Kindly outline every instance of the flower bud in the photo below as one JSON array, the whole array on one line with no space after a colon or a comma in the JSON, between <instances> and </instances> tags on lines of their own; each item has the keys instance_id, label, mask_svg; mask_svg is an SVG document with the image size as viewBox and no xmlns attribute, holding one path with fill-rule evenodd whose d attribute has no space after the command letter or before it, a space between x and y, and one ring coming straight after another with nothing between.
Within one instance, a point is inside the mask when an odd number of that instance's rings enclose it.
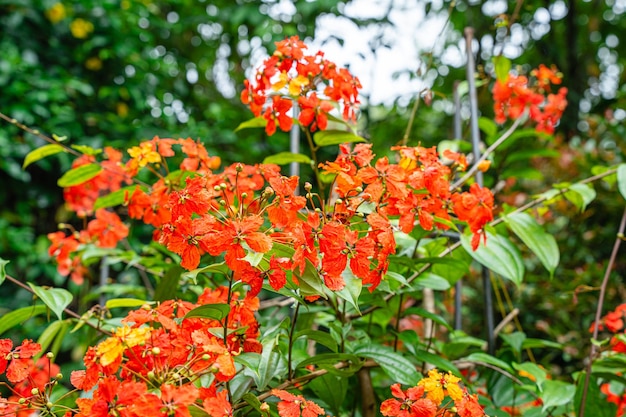
<instances>
[{"instance_id":1,"label":"flower bud","mask_svg":"<svg viewBox=\"0 0 626 417\"><path fill-rule=\"evenodd\" d=\"M39 394L39 392L38 388L34 388L32 389L31 390L31 394L35 396Z\"/></svg>"},{"instance_id":2,"label":"flower bud","mask_svg":"<svg viewBox=\"0 0 626 417\"><path fill-rule=\"evenodd\" d=\"M54 358L54 353L52 352L47 352L46 355L46 357L50 359Z\"/></svg>"}]
</instances>

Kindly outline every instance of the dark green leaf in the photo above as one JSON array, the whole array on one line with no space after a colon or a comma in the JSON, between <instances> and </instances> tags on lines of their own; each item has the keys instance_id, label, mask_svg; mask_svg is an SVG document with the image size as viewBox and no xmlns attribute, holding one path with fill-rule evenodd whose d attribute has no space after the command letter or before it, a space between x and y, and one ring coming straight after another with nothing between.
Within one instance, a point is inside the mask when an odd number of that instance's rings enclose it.
<instances>
[{"instance_id":1,"label":"dark green leaf","mask_svg":"<svg viewBox=\"0 0 626 417\"><path fill-rule=\"evenodd\" d=\"M263 414L263 412L261 408L262 403L261 402L253 393L249 392L245 394L244 394L242 398L247 404L251 406L258 412L262 414Z\"/></svg>"},{"instance_id":2,"label":"dark green leaf","mask_svg":"<svg viewBox=\"0 0 626 417\"><path fill-rule=\"evenodd\" d=\"M543 228L537 223L533 217L526 213L518 212L504 217L505 221L513 232L520 238L539 259L552 277L556 268L559 264L560 254L556 241L552 235L545 232Z\"/></svg>"},{"instance_id":3,"label":"dark green leaf","mask_svg":"<svg viewBox=\"0 0 626 417\"><path fill-rule=\"evenodd\" d=\"M469 236L465 234L460 236L462 245L467 252L477 261L494 272L512 281L518 286L521 284L524 274L524 265L520 253L507 237L487 232L487 244L481 239L480 244L476 251L472 250Z\"/></svg>"},{"instance_id":4,"label":"dark green leaf","mask_svg":"<svg viewBox=\"0 0 626 417\"><path fill-rule=\"evenodd\" d=\"M48 144L34 150L28 153L25 158L23 164L22 168L25 168L31 164L44 158L64 151L63 146L55 144Z\"/></svg>"},{"instance_id":5,"label":"dark green leaf","mask_svg":"<svg viewBox=\"0 0 626 417\"><path fill-rule=\"evenodd\" d=\"M295 162L310 165L312 161L309 157L303 154L298 153L286 152L280 152L280 153L266 157L263 161L263 164L269 164L286 165Z\"/></svg>"},{"instance_id":6,"label":"dark green leaf","mask_svg":"<svg viewBox=\"0 0 626 417\"><path fill-rule=\"evenodd\" d=\"M227 317L230 311L230 306L226 304L206 304L195 308L188 312L183 318L191 318L195 317L212 319L220 321Z\"/></svg>"},{"instance_id":7,"label":"dark green leaf","mask_svg":"<svg viewBox=\"0 0 626 417\"><path fill-rule=\"evenodd\" d=\"M264 390L277 372L279 367L280 357L279 353L274 350L277 342L276 336L269 339L263 340L263 350L259 361L258 372L258 376L255 380L258 390Z\"/></svg>"},{"instance_id":8,"label":"dark green leaf","mask_svg":"<svg viewBox=\"0 0 626 417\"><path fill-rule=\"evenodd\" d=\"M339 145L345 143L367 142L364 138L363 138L350 132L339 130L326 130L324 131L320 131L314 134L314 140L317 146L322 146Z\"/></svg>"},{"instance_id":9,"label":"dark green leaf","mask_svg":"<svg viewBox=\"0 0 626 417\"><path fill-rule=\"evenodd\" d=\"M160 278L160 280L156 286L154 295L153 299L156 301L162 301L167 300L172 298L172 294L175 294L178 287L181 275L185 270L178 265L174 265L168 269L164 276Z\"/></svg>"},{"instance_id":10,"label":"dark green leaf","mask_svg":"<svg viewBox=\"0 0 626 417\"><path fill-rule=\"evenodd\" d=\"M414 354L416 360L432 365L442 370L452 372L460 376L460 371L453 363L439 355L431 353L421 349L417 349Z\"/></svg>"},{"instance_id":11,"label":"dark green leaf","mask_svg":"<svg viewBox=\"0 0 626 417\"><path fill-rule=\"evenodd\" d=\"M314 365L321 369L326 369L329 373L345 377L349 377L358 371L362 367L362 363L357 355L344 353L321 353L297 363L296 369L305 367L308 365ZM342 362L347 362L350 364L346 367L337 368L336 365Z\"/></svg>"},{"instance_id":12,"label":"dark green leaf","mask_svg":"<svg viewBox=\"0 0 626 417\"><path fill-rule=\"evenodd\" d=\"M478 121L479 128L489 137L494 136L497 134L498 127L494 121L488 118L484 117L480 117Z\"/></svg>"},{"instance_id":13,"label":"dark green leaf","mask_svg":"<svg viewBox=\"0 0 626 417\"><path fill-rule=\"evenodd\" d=\"M356 277L347 267L342 274L342 278L344 279L345 285L343 289L339 291L335 292L335 294L349 303L356 312L360 314L358 303L359 297L361 293L362 287L362 283L361 278Z\"/></svg>"},{"instance_id":14,"label":"dark green leaf","mask_svg":"<svg viewBox=\"0 0 626 417\"><path fill-rule=\"evenodd\" d=\"M307 329L297 332L294 336L294 341L301 337L305 336L307 339L312 340L323 345L332 351L337 353L338 347L336 341L328 333L318 330Z\"/></svg>"},{"instance_id":15,"label":"dark green leaf","mask_svg":"<svg viewBox=\"0 0 626 417\"><path fill-rule=\"evenodd\" d=\"M2 334L8 330L16 326L21 324L27 320L33 317L46 313L49 309L44 305L35 305L37 306L32 306L20 308L9 312L0 317L0 334Z\"/></svg>"},{"instance_id":16,"label":"dark green leaf","mask_svg":"<svg viewBox=\"0 0 626 417\"><path fill-rule=\"evenodd\" d=\"M73 298L72 294L67 290L60 288L46 288L35 285L29 282L28 284L36 295L53 311L60 321L62 318L63 310L70 304Z\"/></svg>"},{"instance_id":17,"label":"dark green leaf","mask_svg":"<svg viewBox=\"0 0 626 417\"><path fill-rule=\"evenodd\" d=\"M515 333L508 334L500 333L500 337L510 346L516 354L520 354L522 349L523 343L526 338L525 333L521 332L513 332Z\"/></svg>"},{"instance_id":18,"label":"dark green leaf","mask_svg":"<svg viewBox=\"0 0 626 417\"><path fill-rule=\"evenodd\" d=\"M313 379L308 385L319 398L327 404L329 405L335 415L340 415L340 409L346 396L348 387L348 380L339 376L328 373L318 378Z\"/></svg>"},{"instance_id":19,"label":"dark green leaf","mask_svg":"<svg viewBox=\"0 0 626 417\"><path fill-rule=\"evenodd\" d=\"M617 405L607 401L606 397L601 392L596 377L592 375L590 378L586 395L585 408L585 415L593 415L593 417L612 417L616 416L617 409ZM578 416L582 403L582 399L584 388L584 384L586 372L582 371L579 375L574 400L575 412Z\"/></svg>"},{"instance_id":20,"label":"dark green leaf","mask_svg":"<svg viewBox=\"0 0 626 417\"><path fill-rule=\"evenodd\" d=\"M380 345L370 344L359 347L355 349L354 354L371 359L378 363L385 372L393 381L412 386L416 385L418 381L418 374L415 365L398 353L393 351L391 348Z\"/></svg>"},{"instance_id":21,"label":"dark green leaf","mask_svg":"<svg viewBox=\"0 0 626 417\"><path fill-rule=\"evenodd\" d=\"M68 171L57 181L57 185L64 188L81 184L95 177L102 171L102 167L98 164L93 163L79 166Z\"/></svg>"},{"instance_id":22,"label":"dark green leaf","mask_svg":"<svg viewBox=\"0 0 626 417\"><path fill-rule=\"evenodd\" d=\"M235 130L235 132L236 132L243 129L254 128L261 128L266 126L267 124L267 120L261 116L259 116L241 123Z\"/></svg>"},{"instance_id":23,"label":"dark green leaf","mask_svg":"<svg viewBox=\"0 0 626 417\"><path fill-rule=\"evenodd\" d=\"M521 364L513 363L512 366L518 371L522 371L528 374L534 378L534 382L539 388L547 378L547 371L536 364L530 362L526 362Z\"/></svg>"}]
</instances>

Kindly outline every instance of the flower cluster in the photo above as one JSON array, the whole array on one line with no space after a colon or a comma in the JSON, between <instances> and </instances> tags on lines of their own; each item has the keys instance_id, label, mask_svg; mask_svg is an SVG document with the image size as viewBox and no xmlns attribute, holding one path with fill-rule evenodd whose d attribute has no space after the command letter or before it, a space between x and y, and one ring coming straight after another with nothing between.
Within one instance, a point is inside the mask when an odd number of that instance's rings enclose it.
<instances>
[{"instance_id":1,"label":"flower cluster","mask_svg":"<svg viewBox=\"0 0 626 417\"><path fill-rule=\"evenodd\" d=\"M606 330L614 334L611 339L610 344L611 351L620 354L626 353L626 304L621 304L612 311L606 314L599 324L599 330ZM601 385L601 390L607 397L607 401L614 403L618 406L617 417L622 416L626 414L626 392L618 393L611 391L611 383L605 383ZM589 331L593 333L593 323Z\"/></svg>"},{"instance_id":2,"label":"flower cluster","mask_svg":"<svg viewBox=\"0 0 626 417\"><path fill-rule=\"evenodd\" d=\"M358 91L361 87L359 80L351 75L349 71L324 58L324 54L319 51L314 54L307 54L307 46L296 36L276 43L276 51L266 60L256 73L253 82L245 80L245 88L241 94L241 101L249 107L256 117L262 116L266 121L266 131L268 135L274 135L277 126L284 131L291 129L294 120L288 113L293 109L293 103L297 102L299 109L298 121L302 127L309 127L311 131L326 130L329 112L335 108L333 102L342 105L342 117L347 121L355 121L358 103Z\"/></svg>"},{"instance_id":3,"label":"flower cluster","mask_svg":"<svg viewBox=\"0 0 626 417\"><path fill-rule=\"evenodd\" d=\"M459 378L450 373L444 374L434 369L428 372L428 377L421 380L418 385L403 391L398 383L391 386L391 391L394 398L388 399L381 404L380 411L383 416L390 417L431 417L456 413L459 417L481 417L485 415L482 407L478 402L476 394L469 394L465 388L461 387ZM448 407L449 403L442 403L447 396L454 402L454 407Z\"/></svg>"},{"instance_id":4,"label":"flower cluster","mask_svg":"<svg viewBox=\"0 0 626 417\"><path fill-rule=\"evenodd\" d=\"M0 374L4 374L9 384L2 382L0 384L5 386L11 391L7 399L0 396L0 415L14 415L20 417L31 416L34 410L44 410L51 411L50 395L53 388L62 377L59 366L50 362L51 354L44 355L35 361L35 357L41 352L41 345L25 339L19 346L14 346L10 339L0 339Z\"/></svg>"},{"instance_id":5,"label":"flower cluster","mask_svg":"<svg viewBox=\"0 0 626 417\"><path fill-rule=\"evenodd\" d=\"M166 416L173 412L177 416L190 416L190 410L194 408L220 417L232 415L231 405L223 388L225 383L233 378L236 372L233 357L243 352L261 352L261 344L255 339L259 336L258 325L253 313L259 308L258 298L247 296L241 299L237 293L233 293L228 303L228 288L222 287L214 290L207 289L199 296L197 304L181 301L166 301L153 307L147 304L138 310L132 311L122 320L125 325L95 347L90 347L84 357L86 369L72 372L71 381L78 390L94 392L91 398L77 398L77 417L119 415L130 416ZM219 320L192 313L194 308L214 304L231 305L227 318Z\"/></svg>"},{"instance_id":6,"label":"flower cluster","mask_svg":"<svg viewBox=\"0 0 626 417\"><path fill-rule=\"evenodd\" d=\"M155 226L154 239L181 257L181 266L190 270L199 267L202 255L222 256L236 279L249 285L253 296L261 290L265 277L274 290L280 290L289 281L295 286L306 271L314 271L331 290L341 290L344 285L343 273L347 268L373 291L387 273L389 256L395 252L395 231L410 233L417 223L425 230L448 227L452 213L475 233L471 244L477 248L485 224L492 220L493 197L490 191L475 184L466 192L450 191L450 180L454 172L440 161L435 148L413 147L397 147L397 164L384 157L376 160L369 144L343 145L337 160L319 165L324 172L335 176L334 191L335 199L330 203L322 202L307 184L305 196L298 195L298 178L281 176L279 166L269 164L252 166L237 164L226 167L221 173L215 172L220 160L209 156L202 144L185 139L154 138L128 150L131 159L124 164L119 160L115 168L122 172L103 170L101 174L120 182L136 175L140 169L150 169L158 178L150 188L137 187L128 189L125 198L129 216ZM81 244L95 241L98 246L111 247L127 235L127 229L113 212L100 208L85 231L67 236L60 231L49 236L53 243L49 253L56 258L62 275L81 271L79 258L70 256ZM81 209L87 214L101 189L99 176L65 191L67 196L90 195L82 200ZM168 158L175 156L174 146L180 146L186 157L175 171L168 170ZM263 262L251 262L252 255L263 257ZM448 154L459 161L464 158Z\"/></svg>"},{"instance_id":7,"label":"flower cluster","mask_svg":"<svg viewBox=\"0 0 626 417\"><path fill-rule=\"evenodd\" d=\"M531 72L532 80L523 75L509 74L505 80L496 80L493 90L495 121L503 124L507 119L518 119L528 107L530 119L536 123L536 131L552 134L567 105L567 88L561 87L556 94L551 93L551 84L560 85L562 76L553 68L548 68L543 64Z\"/></svg>"}]
</instances>

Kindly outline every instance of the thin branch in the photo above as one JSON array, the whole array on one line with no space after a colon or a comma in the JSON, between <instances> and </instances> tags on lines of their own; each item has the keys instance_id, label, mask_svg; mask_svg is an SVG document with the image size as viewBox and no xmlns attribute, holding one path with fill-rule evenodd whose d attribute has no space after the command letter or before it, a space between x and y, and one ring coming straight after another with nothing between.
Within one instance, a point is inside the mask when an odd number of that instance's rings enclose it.
<instances>
[{"instance_id":1,"label":"thin branch","mask_svg":"<svg viewBox=\"0 0 626 417\"><path fill-rule=\"evenodd\" d=\"M519 314L519 310L518 308L514 308L511 312L509 312L495 328L494 331L494 337L498 337L497 336L507 324L514 320L517 315Z\"/></svg>"},{"instance_id":2,"label":"thin branch","mask_svg":"<svg viewBox=\"0 0 626 417\"><path fill-rule=\"evenodd\" d=\"M516 129L525 119L529 111L525 111L520 117L515 120L515 121L503 135L499 138L488 148L485 151L482 155L464 175L463 177L462 177L449 187L451 191L456 189L463 185L467 181L478 171L480 163L486 160L489 156L492 153L513 134Z\"/></svg>"},{"instance_id":3,"label":"thin branch","mask_svg":"<svg viewBox=\"0 0 626 417\"><path fill-rule=\"evenodd\" d=\"M602 313L604 300L610 274L613 269L626 227L626 209L625 207L621 220L614 244L612 252L608 263L605 272L601 286L593 328L593 339L596 340L598 336L598 331ZM583 417L584 413L590 380L590 376L593 362L597 353L597 346L592 343L588 362L586 368L585 378L578 417Z\"/></svg>"},{"instance_id":4,"label":"thin branch","mask_svg":"<svg viewBox=\"0 0 626 417\"><path fill-rule=\"evenodd\" d=\"M69 316L83 322L87 325L104 334L112 337L112 333L106 330L105 330L98 326L93 324L88 321L83 319L79 314L67 308L64 308L64 312ZM8 274L6 274L5 277L7 280L11 282L32 294L36 295L32 288L25 284Z\"/></svg>"}]
</instances>

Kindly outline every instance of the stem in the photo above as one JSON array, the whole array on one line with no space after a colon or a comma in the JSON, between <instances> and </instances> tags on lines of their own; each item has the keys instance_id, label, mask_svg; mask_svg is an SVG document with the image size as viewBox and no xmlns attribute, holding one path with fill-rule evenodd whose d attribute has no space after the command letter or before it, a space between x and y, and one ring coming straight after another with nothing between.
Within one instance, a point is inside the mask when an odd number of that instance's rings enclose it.
<instances>
[{"instance_id":1,"label":"stem","mask_svg":"<svg viewBox=\"0 0 626 417\"><path fill-rule=\"evenodd\" d=\"M224 330L223 334L224 340L224 345L226 349L230 352L228 345L228 339L227 341L228 331L228 327L229 315L228 313L224 319ZM229 283L226 303L230 308L231 302L232 291L233 281L233 272L229 277ZM229 400L232 400L232 395L230 387L230 381L226 381L226 388Z\"/></svg>"},{"instance_id":2,"label":"stem","mask_svg":"<svg viewBox=\"0 0 626 417\"><path fill-rule=\"evenodd\" d=\"M288 380L293 378L292 360L293 342L293 338L295 331L300 304L299 301L296 305L290 330L289 334L288 357L288 364L287 362L288 370Z\"/></svg>"},{"instance_id":3,"label":"stem","mask_svg":"<svg viewBox=\"0 0 626 417\"><path fill-rule=\"evenodd\" d=\"M34 295L36 295L32 288L31 288L15 278L8 274L6 274L5 277L7 280L11 282ZM98 326L91 323L85 320L84 323L89 326L102 333L109 336L112 336L112 333L103 329ZM64 312L68 315L78 320L83 320L81 316L75 312L67 308L64 308Z\"/></svg>"},{"instance_id":4,"label":"stem","mask_svg":"<svg viewBox=\"0 0 626 417\"><path fill-rule=\"evenodd\" d=\"M318 192L322 201L325 201L323 186L322 184L318 167L318 161L316 152L318 148L314 143L312 136L309 130L304 130L307 141L309 145L313 162L313 167L314 174L318 188Z\"/></svg>"},{"instance_id":5,"label":"stem","mask_svg":"<svg viewBox=\"0 0 626 417\"><path fill-rule=\"evenodd\" d=\"M405 146L408 144L409 135L412 128L417 111L419 107L419 104L421 100L421 95L424 90L423 90L419 92L412 108L410 116L405 133L402 140L402 145Z\"/></svg>"},{"instance_id":6,"label":"stem","mask_svg":"<svg viewBox=\"0 0 626 417\"><path fill-rule=\"evenodd\" d=\"M504 142L513 134L516 129L522 122L526 117L529 111L525 111L520 117L515 120L515 121L503 135L499 138L488 148L485 151L480 158L478 158L471 168L465 173L466 174L449 187L451 191L456 189L463 185L468 180L474 175L479 168L479 164L487 159L491 153L492 153Z\"/></svg>"},{"instance_id":7,"label":"stem","mask_svg":"<svg viewBox=\"0 0 626 417\"><path fill-rule=\"evenodd\" d=\"M625 207L621 220L610 258L607 266L605 272L601 286L593 328L593 339L596 340L598 336L598 330L601 317L606 290L611 272L614 266L626 226L626 209ZM578 417L583 417L584 413L590 380L590 376L593 362L597 353L597 346L592 343L586 370L583 390Z\"/></svg>"}]
</instances>

